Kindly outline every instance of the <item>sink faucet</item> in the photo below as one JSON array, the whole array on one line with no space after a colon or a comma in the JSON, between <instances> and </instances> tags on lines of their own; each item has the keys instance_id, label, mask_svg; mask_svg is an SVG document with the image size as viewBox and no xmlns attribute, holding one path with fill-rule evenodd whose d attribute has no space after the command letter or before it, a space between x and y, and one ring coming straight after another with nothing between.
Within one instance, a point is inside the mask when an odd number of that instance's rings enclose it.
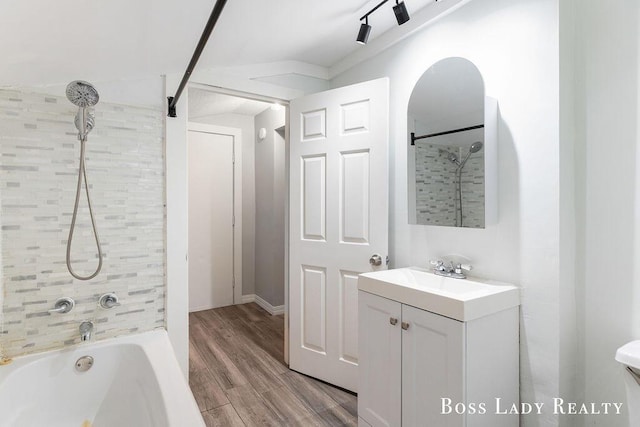
<instances>
[{"instance_id":1,"label":"sink faucet","mask_svg":"<svg viewBox=\"0 0 640 427\"><path fill-rule=\"evenodd\" d=\"M472 268L472 266L468 264L455 264L451 261L446 264L441 260L433 260L429 263L434 266L433 269L434 274L446 277L454 278L459 279L465 279L466 277L463 271L470 271Z\"/></svg>"},{"instance_id":2,"label":"sink faucet","mask_svg":"<svg viewBox=\"0 0 640 427\"><path fill-rule=\"evenodd\" d=\"M90 321L85 321L83 322L82 322L79 328L81 341L88 341L91 339L94 328L94 324Z\"/></svg>"}]
</instances>

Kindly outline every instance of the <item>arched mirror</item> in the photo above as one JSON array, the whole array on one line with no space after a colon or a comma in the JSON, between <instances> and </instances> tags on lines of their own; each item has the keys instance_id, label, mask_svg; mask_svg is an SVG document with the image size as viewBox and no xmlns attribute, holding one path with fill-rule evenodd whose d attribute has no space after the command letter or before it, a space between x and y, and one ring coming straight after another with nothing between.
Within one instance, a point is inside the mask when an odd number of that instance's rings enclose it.
<instances>
[{"instance_id":1,"label":"arched mirror","mask_svg":"<svg viewBox=\"0 0 640 427\"><path fill-rule=\"evenodd\" d=\"M482 76L474 64L463 58L446 58L432 65L422 76L413 90L408 108L409 153L408 157L409 223L416 224L477 228L482 228L493 219L492 207L496 192L486 190L495 182L495 101L486 98Z\"/></svg>"}]
</instances>

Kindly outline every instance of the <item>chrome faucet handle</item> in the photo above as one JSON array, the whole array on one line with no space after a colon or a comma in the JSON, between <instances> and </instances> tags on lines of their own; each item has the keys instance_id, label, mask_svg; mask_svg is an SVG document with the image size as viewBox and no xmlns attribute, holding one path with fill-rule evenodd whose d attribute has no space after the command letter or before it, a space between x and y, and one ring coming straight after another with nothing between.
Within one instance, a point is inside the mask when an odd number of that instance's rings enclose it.
<instances>
[{"instance_id":1,"label":"chrome faucet handle","mask_svg":"<svg viewBox=\"0 0 640 427\"><path fill-rule=\"evenodd\" d=\"M460 274L464 273L463 272L463 270L469 272L467 271L471 271L473 269L472 265L468 264L457 264L454 269L455 273Z\"/></svg>"},{"instance_id":2,"label":"chrome faucet handle","mask_svg":"<svg viewBox=\"0 0 640 427\"><path fill-rule=\"evenodd\" d=\"M75 301L68 297L64 297L57 300L56 301L53 309L48 310L49 313L56 313L65 314L71 311L75 306Z\"/></svg>"},{"instance_id":3,"label":"chrome faucet handle","mask_svg":"<svg viewBox=\"0 0 640 427\"><path fill-rule=\"evenodd\" d=\"M119 299L118 296L114 293L108 293L102 295L99 300L99 305L104 309L110 309L122 305L119 303Z\"/></svg>"},{"instance_id":4,"label":"chrome faucet handle","mask_svg":"<svg viewBox=\"0 0 640 427\"><path fill-rule=\"evenodd\" d=\"M441 271L449 271L442 260L432 260L431 259L430 264L434 266L434 270Z\"/></svg>"}]
</instances>

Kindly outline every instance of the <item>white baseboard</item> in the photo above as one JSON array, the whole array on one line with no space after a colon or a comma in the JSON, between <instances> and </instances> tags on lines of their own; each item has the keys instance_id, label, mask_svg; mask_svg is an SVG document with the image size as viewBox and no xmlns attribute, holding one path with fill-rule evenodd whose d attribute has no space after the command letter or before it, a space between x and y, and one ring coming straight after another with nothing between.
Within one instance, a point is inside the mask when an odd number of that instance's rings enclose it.
<instances>
[{"instance_id":1,"label":"white baseboard","mask_svg":"<svg viewBox=\"0 0 640 427\"><path fill-rule=\"evenodd\" d=\"M259 296L254 294L248 295L242 295L242 303L247 303L254 302L265 310L272 315L278 315L284 313L284 305L277 306L273 306L265 300Z\"/></svg>"},{"instance_id":2,"label":"white baseboard","mask_svg":"<svg viewBox=\"0 0 640 427\"><path fill-rule=\"evenodd\" d=\"M256 295L254 294L249 294L247 295L242 295L241 302L243 304L254 302L255 302L255 299Z\"/></svg>"},{"instance_id":3,"label":"white baseboard","mask_svg":"<svg viewBox=\"0 0 640 427\"><path fill-rule=\"evenodd\" d=\"M207 306L200 306L193 308L189 308L189 313L190 313L214 309L217 308L210 305L205 305Z\"/></svg>"}]
</instances>

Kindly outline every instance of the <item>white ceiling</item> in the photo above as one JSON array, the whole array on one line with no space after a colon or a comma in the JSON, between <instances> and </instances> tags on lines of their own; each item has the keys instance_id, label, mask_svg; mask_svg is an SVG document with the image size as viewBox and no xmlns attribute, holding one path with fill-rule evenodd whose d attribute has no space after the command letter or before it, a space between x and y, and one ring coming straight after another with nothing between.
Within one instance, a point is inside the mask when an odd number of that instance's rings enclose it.
<instances>
[{"instance_id":1,"label":"white ceiling","mask_svg":"<svg viewBox=\"0 0 640 427\"><path fill-rule=\"evenodd\" d=\"M29 0L1 0L0 5L0 85L62 84L74 79L100 80L104 81L182 72L186 67L213 7L214 0ZM227 5L199 62L198 69L293 60L329 67L360 47L355 42L360 16L377 4L379 0L230 0ZM391 0L369 18L373 28L370 41L397 25L391 7L395 3ZM410 15L435 0L405 0Z\"/></svg>"},{"instance_id":2,"label":"white ceiling","mask_svg":"<svg viewBox=\"0 0 640 427\"><path fill-rule=\"evenodd\" d=\"M252 100L199 89L189 88L188 93L188 104L189 118L194 119L203 117L230 113L250 116L254 116L271 107L273 104L261 101Z\"/></svg>"}]
</instances>

